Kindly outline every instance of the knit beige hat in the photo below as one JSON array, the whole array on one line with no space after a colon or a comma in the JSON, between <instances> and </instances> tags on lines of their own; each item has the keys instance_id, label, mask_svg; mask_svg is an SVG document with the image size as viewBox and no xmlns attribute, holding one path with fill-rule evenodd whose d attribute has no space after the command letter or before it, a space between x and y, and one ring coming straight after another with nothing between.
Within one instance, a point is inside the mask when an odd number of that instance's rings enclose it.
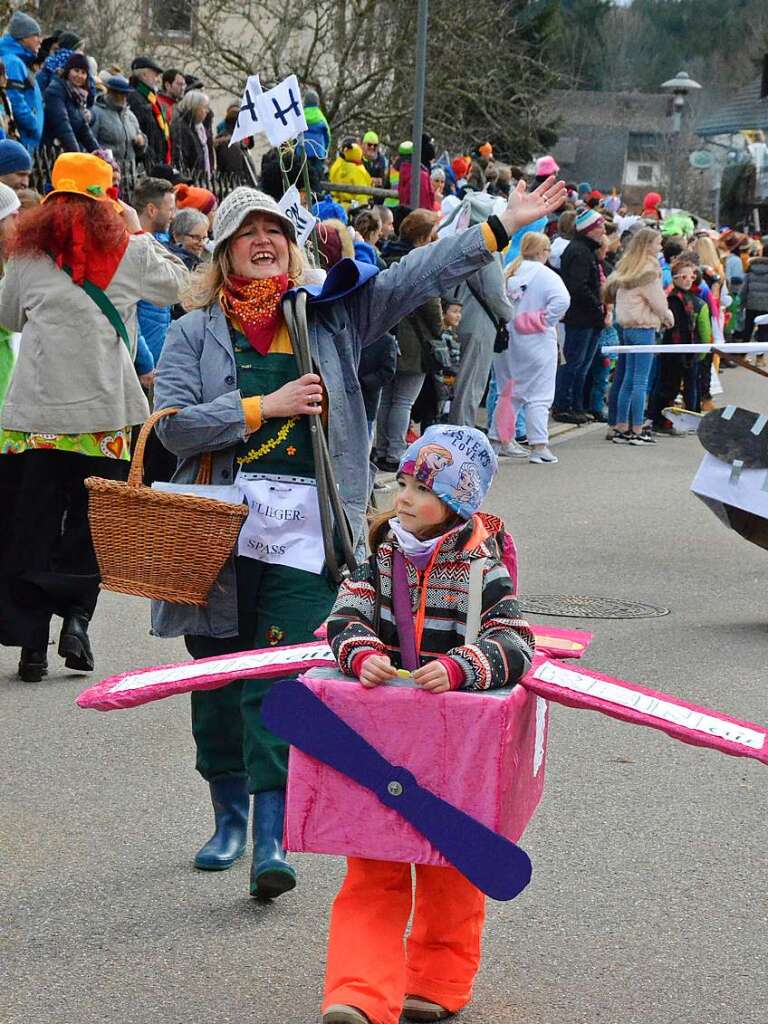
<instances>
[{"instance_id":1,"label":"knit beige hat","mask_svg":"<svg viewBox=\"0 0 768 1024\"><path fill-rule=\"evenodd\" d=\"M296 242L295 225L282 211L274 199L262 191L243 186L237 188L227 195L216 212L213 225L214 254L218 251L221 245L234 235L247 217L255 212L267 214L278 220L284 226L291 241Z\"/></svg>"}]
</instances>

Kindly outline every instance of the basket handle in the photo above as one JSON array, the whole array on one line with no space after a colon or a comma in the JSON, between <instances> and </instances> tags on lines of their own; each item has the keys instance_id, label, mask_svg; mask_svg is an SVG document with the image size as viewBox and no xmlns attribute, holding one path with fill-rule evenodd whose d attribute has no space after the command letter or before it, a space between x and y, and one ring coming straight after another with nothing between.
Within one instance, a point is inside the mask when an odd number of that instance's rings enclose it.
<instances>
[{"instance_id":1,"label":"basket handle","mask_svg":"<svg viewBox=\"0 0 768 1024\"><path fill-rule=\"evenodd\" d=\"M143 463L146 444L149 436L156 423L163 418L181 411L180 407L169 407L152 413L142 426L139 433L134 451L128 478L128 486L139 487L143 486ZM195 484L210 484L212 476L212 455L207 451L201 455L200 464Z\"/></svg>"}]
</instances>

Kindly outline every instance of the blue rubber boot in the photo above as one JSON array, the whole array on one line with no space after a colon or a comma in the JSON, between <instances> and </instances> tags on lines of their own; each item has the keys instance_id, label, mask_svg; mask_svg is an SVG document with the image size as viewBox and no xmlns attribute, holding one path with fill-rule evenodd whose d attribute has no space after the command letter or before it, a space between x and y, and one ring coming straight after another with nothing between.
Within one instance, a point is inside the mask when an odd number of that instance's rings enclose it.
<instances>
[{"instance_id":1,"label":"blue rubber boot","mask_svg":"<svg viewBox=\"0 0 768 1024\"><path fill-rule=\"evenodd\" d=\"M273 790L254 794L253 833L253 857L250 876L250 895L260 899L273 899L294 888L296 884L296 872L286 861L282 843L285 809L285 791Z\"/></svg>"},{"instance_id":2,"label":"blue rubber boot","mask_svg":"<svg viewBox=\"0 0 768 1024\"><path fill-rule=\"evenodd\" d=\"M244 854L247 838L250 797L247 785L247 779L243 776L225 776L209 783L215 819L215 830L213 835L197 853L194 862L196 868L209 871L227 870Z\"/></svg>"}]
</instances>

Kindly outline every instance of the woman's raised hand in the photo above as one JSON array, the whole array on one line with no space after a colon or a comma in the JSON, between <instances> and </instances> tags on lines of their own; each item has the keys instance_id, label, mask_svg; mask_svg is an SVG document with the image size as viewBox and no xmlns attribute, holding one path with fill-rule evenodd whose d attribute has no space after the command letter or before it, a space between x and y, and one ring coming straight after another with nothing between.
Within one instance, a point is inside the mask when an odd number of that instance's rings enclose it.
<instances>
[{"instance_id":1,"label":"woman's raised hand","mask_svg":"<svg viewBox=\"0 0 768 1024\"><path fill-rule=\"evenodd\" d=\"M566 198L566 184L562 181L556 181L554 176L550 176L533 191L528 192L526 182L521 179L515 188L511 190L506 208L499 217L508 234L512 235L519 229L560 208Z\"/></svg>"},{"instance_id":2,"label":"woman's raised hand","mask_svg":"<svg viewBox=\"0 0 768 1024\"><path fill-rule=\"evenodd\" d=\"M323 391L320 376L310 373L288 383L278 390L263 396L262 403L262 414L264 419L279 417L293 417L299 415L311 415L321 412Z\"/></svg>"}]
</instances>

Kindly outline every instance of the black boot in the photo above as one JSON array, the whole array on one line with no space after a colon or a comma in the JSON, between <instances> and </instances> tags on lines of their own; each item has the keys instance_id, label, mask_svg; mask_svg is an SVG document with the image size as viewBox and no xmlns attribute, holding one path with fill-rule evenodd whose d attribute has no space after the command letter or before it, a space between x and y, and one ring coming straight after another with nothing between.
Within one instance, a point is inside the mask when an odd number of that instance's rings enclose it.
<instances>
[{"instance_id":1,"label":"black boot","mask_svg":"<svg viewBox=\"0 0 768 1024\"><path fill-rule=\"evenodd\" d=\"M20 658L18 669L19 677L26 682L39 682L42 678L48 674L47 651L43 649L22 648Z\"/></svg>"},{"instance_id":2,"label":"black boot","mask_svg":"<svg viewBox=\"0 0 768 1024\"><path fill-rule=\"evenodd\" d=\"M243 853L246 845L250 797L245 776L226 776L209 783L215 819L215 831L212 837L198 852L195 857L195 867L204 870L224 870L230 868Z\"/></svg>"},{"instance_id":3,"label":"black boot","mask_svg":"<svg viewBox=\"0 0 768 1024\"><path fill-rule=\"evenodd\" d=\"M79 671L90 672L94 667L94 660L87 632L89 623L89 616L80 609L73 609L64 619L60 636L58 651L59 655L65 659L65 667Z\"/></svg>"}]
</instances>

